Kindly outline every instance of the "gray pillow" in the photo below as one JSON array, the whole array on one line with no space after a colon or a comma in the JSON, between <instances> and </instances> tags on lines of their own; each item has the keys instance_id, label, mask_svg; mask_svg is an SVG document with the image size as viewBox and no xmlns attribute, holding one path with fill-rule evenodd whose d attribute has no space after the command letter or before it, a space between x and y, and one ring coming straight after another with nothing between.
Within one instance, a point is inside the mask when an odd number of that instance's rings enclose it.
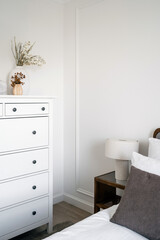
<instances>
[{"instance_id":1,"label":"gray pillow","mask_svg":"<svg viewBox=\"0 0 160 240\"><path fill-rule=\"evenodd\" d=\"M121 200L118 208L116 212L113 216L110 221L117 224L124 226L134 231L151 240L160 240L160 176L143 171L132 166L130 174L123 196Z\"/></svg>"}]
</instances>

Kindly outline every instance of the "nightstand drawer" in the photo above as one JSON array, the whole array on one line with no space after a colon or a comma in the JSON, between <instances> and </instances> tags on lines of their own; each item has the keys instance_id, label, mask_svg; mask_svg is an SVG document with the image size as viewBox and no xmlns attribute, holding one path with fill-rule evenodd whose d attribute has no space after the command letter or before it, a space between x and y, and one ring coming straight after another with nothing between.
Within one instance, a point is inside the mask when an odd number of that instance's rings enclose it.
<instances>
[{"instance_id":1,"label":"nightstand drawer","mask_svg":"<svg viewBox=\"0 0 160 240\"><path fill-rule=\"evenodd\" d=\"M48 199L47 197L25 204L23 204L19 206L12 208L9 209L5 211L1 211L0 214L0 237L11 232L15 231L24 227L29 226L35 223L48 218Z\"/></svg>"},{"instance_id":2,"label":"nightstand drawer","mask_svg":"<svg viewBox=\"0 0 160 240\"><path fill-rule=\"evenodd\" d=\"M0 152L10 151L15 150L44 146L48 145L48 117L39 117L35 118L24 118L4 119L0 119Z\"/></svg>"},{"instance_id":3,"label":"nightstand drawer","mask_svg":"<svg viewBox=\"0 0 160 240\"><path fill-rule=\"evenodd\" d=\"M5 207L18 203L37 197L47 194L48 194L48 173L44 173L42 174L15 180L14 181L4 182L0 184L0 191L1 195L0 200L0 208Z\"/></svg>"},{"instance_id":4,"label":"nightstand drawer","mask_svg":"<svg viewBox=\"0 0 160 240\"><path fill-rule=\"evenodd\" d=\"M2 180L14 177L21 176L25 174L28 174L37 172L45 170L49 169L48 168L48 149L39 149L41 150L36 150L32 151L17 153L13 154L5 155L0 156L0 180Z\"/></svg>"},{"instance_id":5,"label":"nightstand drawer","mask_svg":"<svg viewBox=\"0 0 160 240\"><path fill-rule=\"evenodd\" d=\"M48 103L13 103L15 104L7 103L9 104L5 104L5 112L6 116L14 116L27 115L44 114L48 114L49 109L48 107Z\"/></svg>"},{"instance_id":6,"label":"nightstand drawer","mask_svg":"<svg viewBox=\"0 0 160 240\"><path fill-rule=\"evenodd\" d=\"M2 104L0 104L0 116L2 116Z\"/></svg>"}]
</instances>

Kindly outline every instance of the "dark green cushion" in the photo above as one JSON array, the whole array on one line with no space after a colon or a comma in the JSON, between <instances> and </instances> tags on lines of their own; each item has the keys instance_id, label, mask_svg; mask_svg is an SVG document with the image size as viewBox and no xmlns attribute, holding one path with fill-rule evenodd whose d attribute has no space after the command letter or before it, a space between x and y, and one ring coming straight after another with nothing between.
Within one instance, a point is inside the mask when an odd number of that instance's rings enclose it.
<instances>
[{"instance_id":1,"label":"dark green cushion","mask_svg":"<svg viewBox=\"0 0 160 240\"><path fill-rule=\"evenodd\" d=\"M117 224L124 226L134 231L151 240L160 240L160 176L143 171L132 166L130 174L123 196L121 200L118 208L116 212L113 216L110 221Z\"/></svg>"}]
</instances>

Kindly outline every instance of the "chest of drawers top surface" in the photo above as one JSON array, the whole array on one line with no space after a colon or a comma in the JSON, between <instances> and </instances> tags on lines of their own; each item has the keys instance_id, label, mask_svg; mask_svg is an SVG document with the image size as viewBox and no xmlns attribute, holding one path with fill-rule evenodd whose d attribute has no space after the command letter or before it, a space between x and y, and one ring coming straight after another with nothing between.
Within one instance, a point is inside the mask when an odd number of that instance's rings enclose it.
<instances>
[{"instance_id":1,"label":"chest of drawers top surface","mask_svg":"<svg viewBox=\"0 0 160 240\"><path fill-rule=\"evenodd\" d=\"M43 95L45 96L39 95L0 95L0 99L11 99L12 101L12 98L14 102L15 99L22 99L24 100L29 99L33 99L31 100L36 99L41 99L39 100L44 99L55 99L58 97L54 96L47 96Z\"/></svg>"}]
</instances>

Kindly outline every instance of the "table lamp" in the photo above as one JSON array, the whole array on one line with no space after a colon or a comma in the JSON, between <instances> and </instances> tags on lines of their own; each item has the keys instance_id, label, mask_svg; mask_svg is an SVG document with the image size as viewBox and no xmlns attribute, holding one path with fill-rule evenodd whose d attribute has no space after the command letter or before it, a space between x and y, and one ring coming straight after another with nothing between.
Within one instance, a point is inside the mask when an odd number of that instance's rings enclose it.
<instances>
[{"instance_id":1,"label":"table lamp","mask_svg":"<svg viewBox=\"0 0 160 240\"><path fill-rule=\"evenodd\" d=\"M129 173L129 160L131 160L132 153L134 152L138 152L139 150L139 142L136 140L130 140L112 139L107 139L105 145L105 156L112 159L115 159L115 178L118 180L127 180Z\"/></svg>"}]
</instances>

